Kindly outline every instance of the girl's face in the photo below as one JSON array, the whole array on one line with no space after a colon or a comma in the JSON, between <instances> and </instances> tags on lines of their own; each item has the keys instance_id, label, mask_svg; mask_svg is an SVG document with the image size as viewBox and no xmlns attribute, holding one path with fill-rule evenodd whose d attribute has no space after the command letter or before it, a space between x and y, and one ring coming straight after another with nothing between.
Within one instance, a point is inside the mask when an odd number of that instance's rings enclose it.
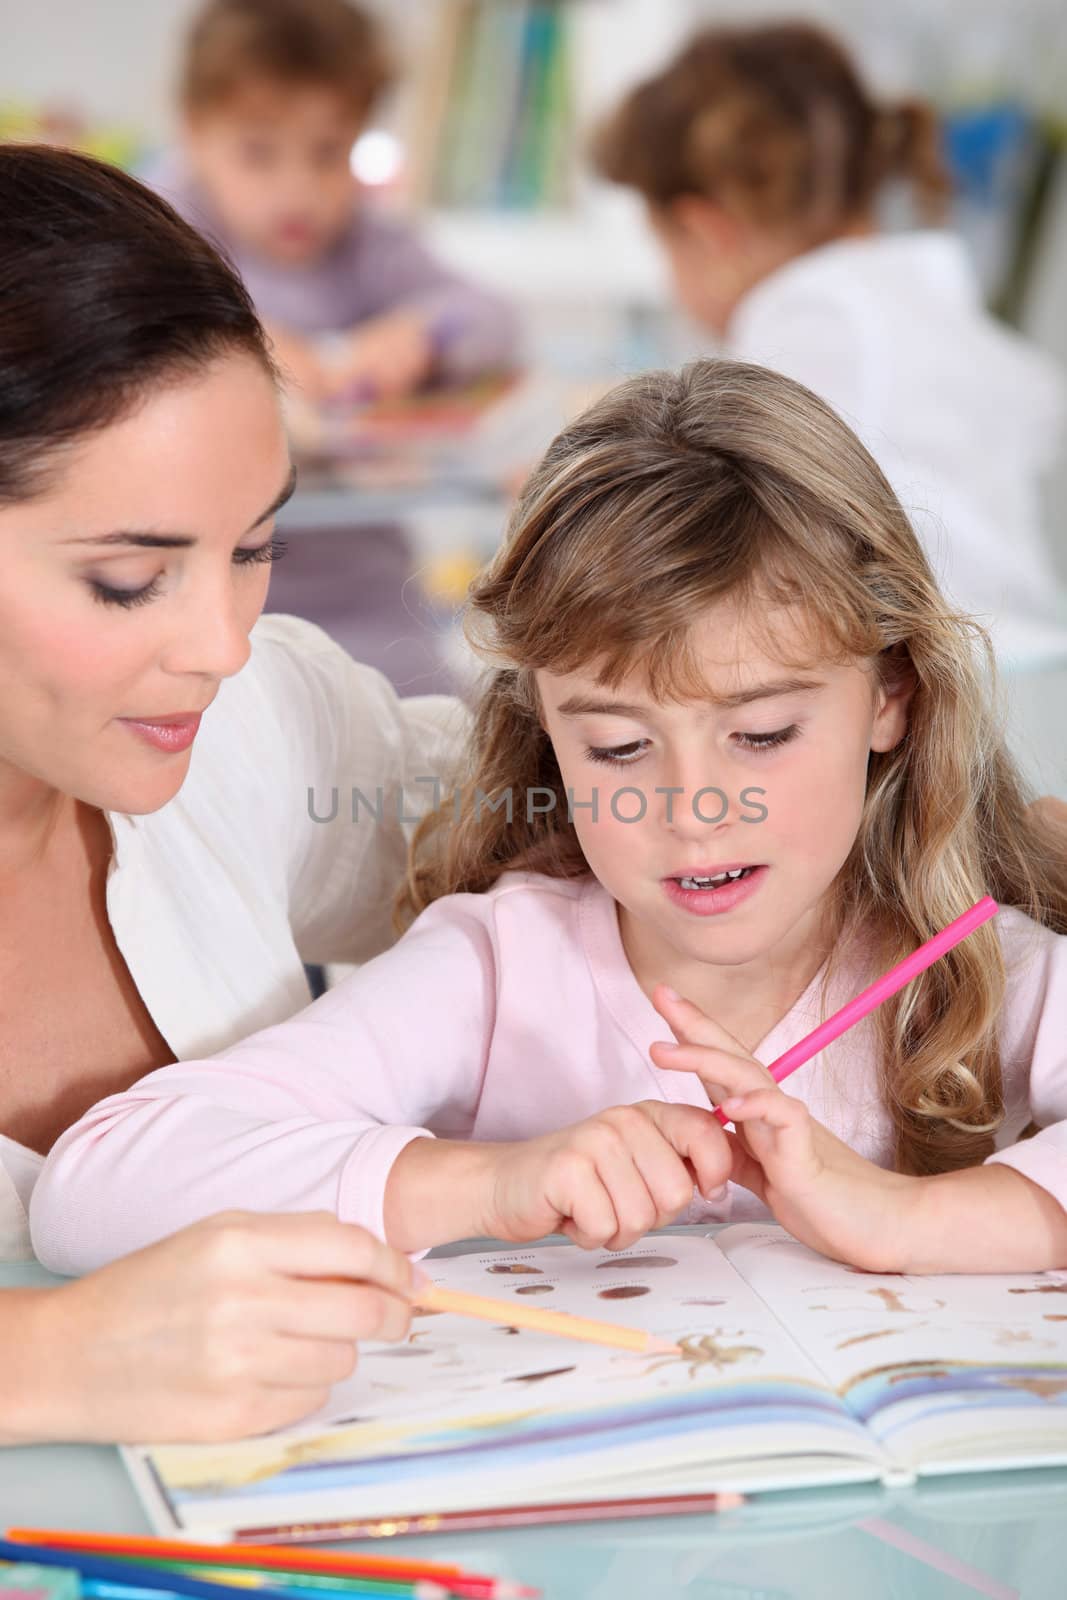
<instances>
[{"instance_id":1,"label":"girl's face","mask_svg":"<svg viewBox=\"0 0 1067 1600\"><path fill-rule=\"evenodd\" d=\"M624 942L664 977L682 961L734 968L761 961L820 935L821 907L856 838L862 814L869 752L895 747L906 730L908 692L882 690L868 664L828 664L799 672L766 655L736 613L723 602L696 629L695 638L708 691L705 699L677 704L655 703L637 675L613 690L598 685L594 671L536 674L544 719L572 805L575 830L591 870L618 903ZM787 611L773 619L786 656L797 658L798 620Z\"/></svg>"},{"instance_id":2,"label":"girl's face","mask_svg":"<svg viewBox=\"0 0 1067 1600\"><path fill-rule=\"evenodd\" d=\"M184 781L200 715L210 706L223 679L237 672L249 656L249 633L266 599L274 513L291 490L291 470L273 382L251 355L231 354L194 376L158 387L134 412L72 446L48 489L29 501L0 509L0 778L18 773L98 808L136 814L151 812L171 799Z\"/></svg>"}]
</instances>

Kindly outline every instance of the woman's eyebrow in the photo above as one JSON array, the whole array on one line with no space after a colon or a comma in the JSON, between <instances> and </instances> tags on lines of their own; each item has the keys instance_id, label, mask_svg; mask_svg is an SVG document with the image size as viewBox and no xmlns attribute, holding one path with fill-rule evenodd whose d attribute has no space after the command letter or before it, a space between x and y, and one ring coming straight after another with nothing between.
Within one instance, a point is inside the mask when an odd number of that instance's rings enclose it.
<instances>
[{"instance_id":1,"label":"woman's eyebrow","mask_svg":"<svg viewBox=\"0 0 1067 1600\"><path fill-rule=\"evenodd\" d=\"M170 549L189 548L196 545L198 539L189 535L154 531L121 530L62 542L77 545L112 546L119 545L137 548L157 548ZM295 489L297 476L295 467L290 470L284 486L272 502L246 531L251 532L268 520L287 503Z\"/></svg>"}]
</instances>

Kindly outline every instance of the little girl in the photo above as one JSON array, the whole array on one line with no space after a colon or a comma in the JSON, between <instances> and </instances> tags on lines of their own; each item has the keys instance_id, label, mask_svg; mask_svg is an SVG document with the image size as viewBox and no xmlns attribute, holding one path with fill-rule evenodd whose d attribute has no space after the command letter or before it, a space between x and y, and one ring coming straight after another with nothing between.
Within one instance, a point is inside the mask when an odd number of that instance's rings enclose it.
<instances>
[{"instance_id":1,"label":"little girl","mask_svg":"<svg viewBox=\"0 0 1067 1600\"><path fill-rule=\"evenodd\" d=\"M440 807L418 839L405 903L419 917L402 941L297 1017L208 1059L169 1065L96 1107L56 1144L34 1193L31 1221L40 1258L59 1271L79 1271L223 1207L326 1211L366 1225L408 1253L475 1233L525 1241L560 1228L583 1246L624 1247L656 1224L774 1215L806 1243L862 1268L909 1271L1067 1268L1067 937L1067 871L1025 801L988 710L979 631L948 609L885 477L846 426L808 390L764 368L723 361L630 380L562 432L524 488L503 550L472 591L472 624L494 666L473 731L469 784ZM764 1064L987 891L1001 913L779 1089ZM726 1134L710 1112L722 1102L737 1128Z\"/></svg>"},{"instance_id":2,"label":"little girl","mask_svg":"<svg viewBox=\"0 0 1067 1600\"><path fill-rule=\"evenodd\" d=\"M1067 612L1042 535L1039 490L1059 451L1064 409L1063 377L1050 359L987 314L962 240L942 225L950 190L935 116L923 103L881 104L874 98L841 45L807 22L712 28L698 34L666 69L633 90L599 131L595 155L602 174L639 192L670 265L679 301L736 358L772 366L812 388L856 430L889 478L927 550L934 573L950 600L979 615L1005 659L1067 649ZM884 195L910 189L926 226L888 233L879 224Z\"/></svg>"}]
</instances>

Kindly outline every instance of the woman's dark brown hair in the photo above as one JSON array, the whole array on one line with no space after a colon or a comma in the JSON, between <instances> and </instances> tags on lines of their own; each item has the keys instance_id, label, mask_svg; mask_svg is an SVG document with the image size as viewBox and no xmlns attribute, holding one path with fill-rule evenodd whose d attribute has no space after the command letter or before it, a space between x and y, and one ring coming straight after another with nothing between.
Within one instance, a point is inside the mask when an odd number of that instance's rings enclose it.
<instances>
[{"instance_id":1,"label":"woman's dark brown hair","mask_svg":"<svg viewBox=\"0 0 1067 1600\"><path fill-rule=\"evenodd\" d=\"M636 87L601 127L594 142L594 160L604 177L637 189L652 206L663 209L682 196L708 197L748 222L774 228L800 226L815 237L826 236L848 219L866 214L883 182L896 176L912 184L923 213L932 220L942 212L951 187L941 153L934 111L918 100L883 106L872 97L844 47L818 27L797 22L751 27L714 27L698 33L665 70Z\"/></svg>"},{"instance_id":2,"label":"woman's dark brown hair","mask_svg":"<svg viewBox=\"0 0 1067 1600\"><path fill-rule=\"evenodd\" d=\"M273 371L261 325L240 279L222 257L162 200L131 177L88 156L49 147L0 144L0 444L0 504L20 501L44 490L65 446L125 415L153 385L189 375L229 351L247 352Z\"/></svg>"}]
</instances>

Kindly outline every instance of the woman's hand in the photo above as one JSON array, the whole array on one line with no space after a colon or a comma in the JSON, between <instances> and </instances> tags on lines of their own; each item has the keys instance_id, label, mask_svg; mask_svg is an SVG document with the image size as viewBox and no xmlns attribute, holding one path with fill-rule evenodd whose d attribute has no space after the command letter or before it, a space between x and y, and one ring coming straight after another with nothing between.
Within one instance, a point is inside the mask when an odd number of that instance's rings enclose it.
<instances>
[{"instance_id":1,"label":"woman's hand","mask_svg":"<svg viewBox=\"0 0 1067 1600\"><path fill-rule=\"evenodd\" d=\"M732 1152L731 1180L752 1191L794 1237L827 1255L870 1270L898 1271L911 1214L920 1202L921 1180L889 1172L862 1158L812 1117L802 1102L782 1091L762 1064L698 1008L662 986L653 994L653 1003L674 1032L678 1043L656 1043L650 1053L658 1068L691 1071L703 1081L710 1098L736 1126L727 1136Z\"/></svg>"},{"instance_id":2,"label":"woman's hand","mask_svg":"<svg viewBox=\"0 0 1067 1600\"><path fill-rule=\"evenodd\" d=\"M624 1249L651 1230L674 1221L692 1200L694 1183L704 1195L720 1189L729 1175L731 1159L725 1132L709 1111L693 1106L650 1101L613 1108L562 1130L515 1143L457 1142L417 1137L401 1152L391 1168L385 1198L386 1235L396 1247L412 1251L476 1234L522 1243L559 1231L584 1248Z\"/></svg>"},{"instance_id":3,"label":"woman's hand","mask_svg":"<svg viewBox=\"0 0 1067 1600\"><path fill-rule=\"evenodd\" d=\"M401 1340L408 1331L415 1275L408 1260L359 1227L341 1223L330 1214L257 1215L234 1212L215 1216L59 1289L11 1294L20 1300L17 1365L22 1382L15 1383L0 1426L10 1441L214 1441L261 1433L301 1419L325 1402L331 1386L354 1371L359 1339ZM4 1327L6 1295L0 1293L0 1353L8 1354Z\"/></svg>"}]
</instances>

